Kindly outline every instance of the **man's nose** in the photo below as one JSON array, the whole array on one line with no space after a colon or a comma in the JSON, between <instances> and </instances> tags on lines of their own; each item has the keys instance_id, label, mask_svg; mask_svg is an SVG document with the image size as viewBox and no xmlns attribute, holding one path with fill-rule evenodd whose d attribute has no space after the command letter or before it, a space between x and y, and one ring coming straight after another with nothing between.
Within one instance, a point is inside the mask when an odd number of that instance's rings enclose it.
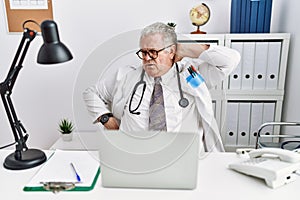
<instances>
[{"instance_id":1,"label":"man's nose","mask_svg":"<svg viewBox=\"0 0 300 200\"><path fill-rule=\"evenodd\" d=\"M148 53L147 52L143 59L144 61L148 61L152 59Z\"/></svg>"},{"instance_id":2,"label":"man's nose","mask_svg":"<svg viewBox=\"0 0 300 200\"><path fill-rule=\"evenodd\" d=\"M148 61L152 60L152 59L149 54L150 53L146 53L143 58L144 61Z\"/></svg>"}]
</instances>

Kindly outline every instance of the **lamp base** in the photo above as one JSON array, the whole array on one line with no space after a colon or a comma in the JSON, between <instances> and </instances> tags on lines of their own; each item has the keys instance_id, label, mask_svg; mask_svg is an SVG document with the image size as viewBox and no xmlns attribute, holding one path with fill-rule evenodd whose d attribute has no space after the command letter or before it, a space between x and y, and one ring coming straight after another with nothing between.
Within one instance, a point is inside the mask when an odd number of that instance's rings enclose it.
<instances>
[{"instance_id":1,"label":"lamp base","mask_svg":"<svg viewBox=\"0 0 300 200\"><path fill-rule=\"evenodd\" d=\"M28 169L39 165L43 163L47 160L47 158L44 152L40 150L36 149L28 149L28 150L20 152L21 156L20 159L17 159L15 155L16 155L16 152L9 154L6 158L3 165L4 165L5 168L13 170L17 170Z\"/></svg>"}]
</instances>

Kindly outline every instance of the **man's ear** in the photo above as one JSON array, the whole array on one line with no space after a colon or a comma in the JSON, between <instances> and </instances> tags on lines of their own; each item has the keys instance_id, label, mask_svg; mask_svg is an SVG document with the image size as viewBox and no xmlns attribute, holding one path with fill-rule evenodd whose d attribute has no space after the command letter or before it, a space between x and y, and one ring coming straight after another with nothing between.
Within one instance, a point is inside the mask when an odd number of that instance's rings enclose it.
<instances>
[{"instance_id":1,"label":"man's ear","mask_svg":"<svg viewBox=\"0 0 300 200\"><path fill-rule=\"evenodd\" d=\"M170 54L172 60L175 56L176 54L176 45L172 45L170 48Z\"/></svg>"}]
</instances>

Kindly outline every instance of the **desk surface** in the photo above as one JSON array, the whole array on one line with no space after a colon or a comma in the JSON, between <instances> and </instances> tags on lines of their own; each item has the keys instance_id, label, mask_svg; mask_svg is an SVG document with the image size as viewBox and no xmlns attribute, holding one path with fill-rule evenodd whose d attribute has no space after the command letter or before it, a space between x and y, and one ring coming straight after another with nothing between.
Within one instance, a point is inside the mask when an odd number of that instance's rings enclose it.
<instances>
[{"instance_id":1,"label":"desk surface","mask_svg":"<svg viewBox=\"0 0 300 200\"><path fill-rule=\"evenodd\" d=\"M115 189L103 188L101 185L101 177L98 181L93 191L85 192L62 192L55 194L48 192L24 192L23 187L37 171L41 167L36 167L28 170L14 171L8 170L1 166L0 173L1 181L0 179L1 196L11 199L33 200L58 199L68 200L99 199L103 200L110 199L116 200L120 199L124 200L128 199L133 200L148 200L152 199L159 200L166 200L170 199L175 200L182 199L186 200L189 199L193 200L206 199L237 199L266 200L298 199L300 195L300 180L299 178L294 182L276 189L271 189L267 187L263 180L243 175L235 172L227 168L229 163L237 161L241 158L234 153L211 153L206 155L203 159L199 160L198 185L195 190L165 190L143 189ZM11 151L7 150L0 150L0 158L2 162Z\"/></svg>"},{"instance_id":2,"label":"desk surface","mask_svg":"<svg viewBox=\"0 0 300 200\"><path fill-rule=\"evenodd\" d=\"M74 132L73 137L74 138L70 141L64 141L61 136L50 148L52 150L58 149L69 150L98 150L99 148L99 141L98 143L99 137L96 135L100 133L98 132L83 132L77 133L79 132Z\"/></svg>"}]
</instances>

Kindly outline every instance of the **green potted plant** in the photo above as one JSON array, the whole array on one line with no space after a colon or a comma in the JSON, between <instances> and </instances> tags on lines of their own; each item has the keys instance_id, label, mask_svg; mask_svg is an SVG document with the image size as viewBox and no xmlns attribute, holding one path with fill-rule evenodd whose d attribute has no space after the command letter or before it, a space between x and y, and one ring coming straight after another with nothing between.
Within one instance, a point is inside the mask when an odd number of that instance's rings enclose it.
<instances>
[{"instance_id":1,"label":"green potted plant","mask_svg":"<svg viewBox=\"0 0 300 200\"><path fill-rule=\"evenodd\" d=\"M63 140L66 141L71 141L73 136L74 125L72 121L67 119L62 119L59 124L59 131L61 132Z\"/></svg>"}]
</instances>

